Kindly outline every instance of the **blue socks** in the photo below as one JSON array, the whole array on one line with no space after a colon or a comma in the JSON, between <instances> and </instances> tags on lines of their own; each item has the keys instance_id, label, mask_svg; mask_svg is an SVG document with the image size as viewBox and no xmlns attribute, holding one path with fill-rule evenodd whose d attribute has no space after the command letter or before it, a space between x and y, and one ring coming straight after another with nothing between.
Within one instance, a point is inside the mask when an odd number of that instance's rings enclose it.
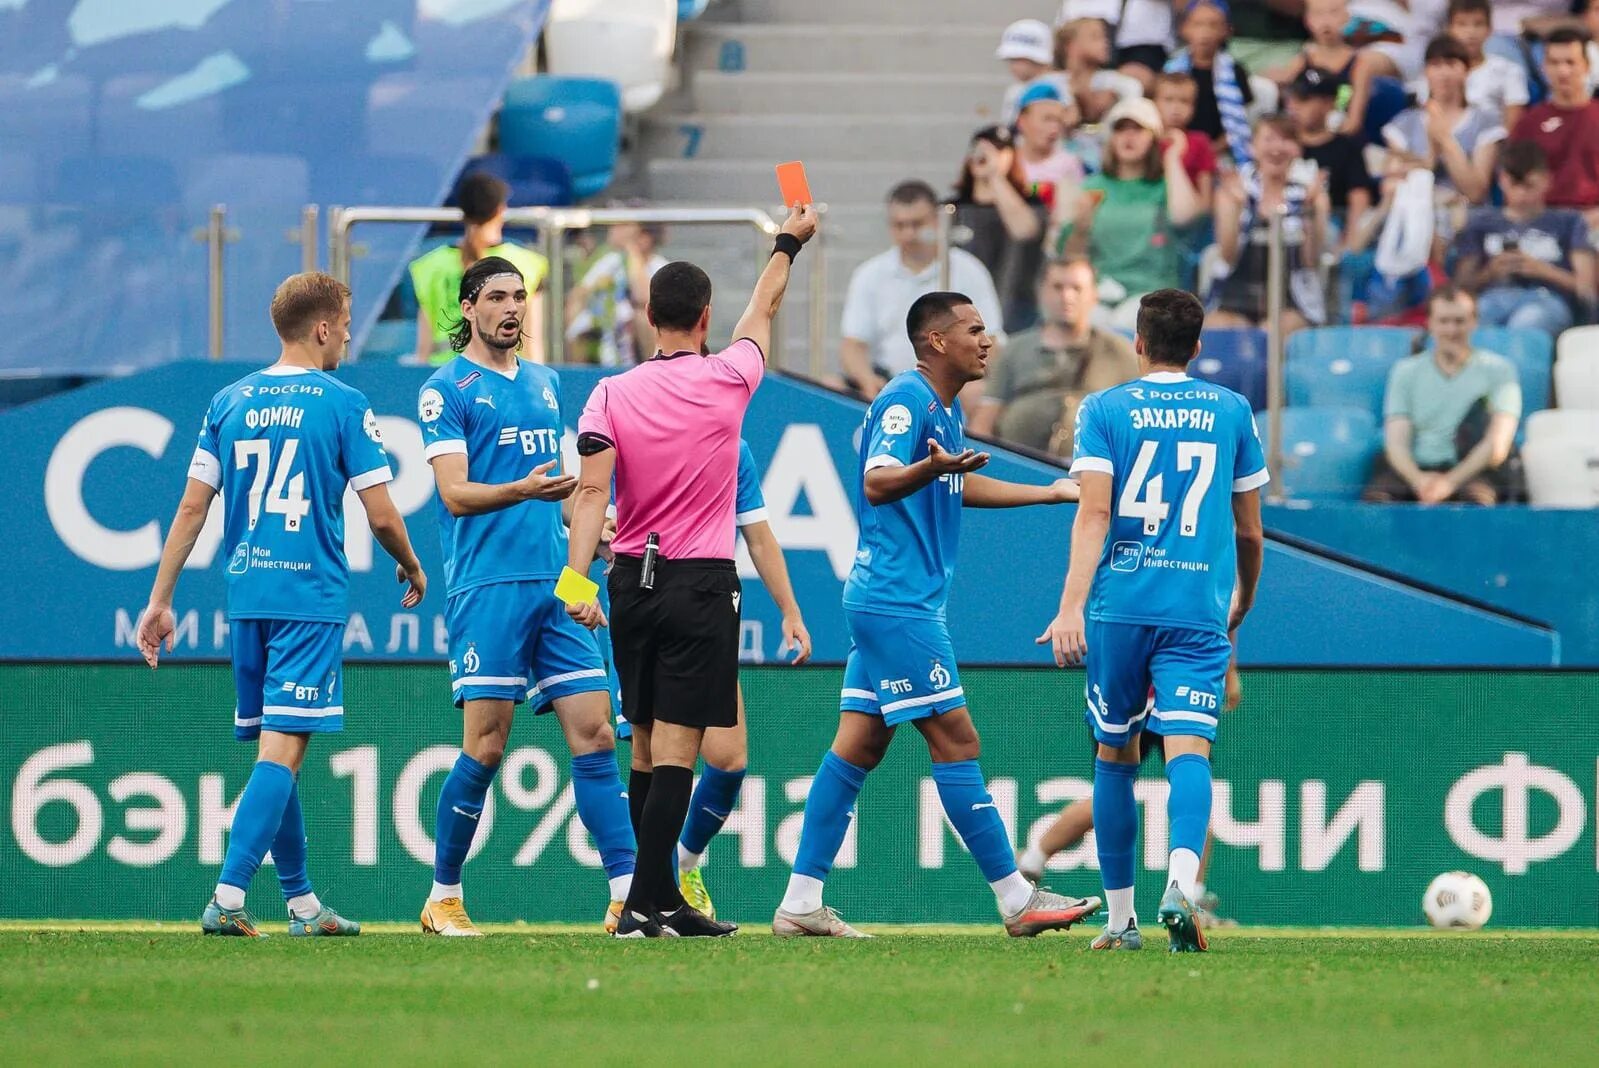
<instances>
[{"instance_id":1,"label":"blue socks","mask_svg":"<svg viewBox=\"0 0 1599 1068\"><path fill-rule=\"evenodd\" d=\"M800 841L793 870L795 875L825 881L849 828L853 806L866 778L867 770L847 762L829 750L825 755L811 785L804 811Z\"/></svg>"},{"instance_id":2,"label":"blue socks","mask_svg":"<svg viewBox=\"0 0 1599 1068\"><path fill-rule=\"evenodd\" d=\"M680 839L680 851L697 856L704 853L711 839L720 831L736 803L746 774L746 770L728 771L713 766L707 763L691 799L689 814Z\"/></svg>"},{"instance_id":3,"label":"blue socks","mask_svg":"<svg viewBox=\"0 0 1599 1068\"><path fill-rule=\"evenodd\" d=\"M1016 872L1015 858L1007 832L985 783L977 760L932 764L932 774L945 813L976 861L986 881L994 883Z\"/></svg>"},{"instance_id":4,"label":"blue socks","mask_svg":"<svg viewBox=\"0 0 1599 1068\"><path fill-rule=\"evenodd\" d=\"M1185 895L1193 902L1197 894L1198 871L1207 833L1212 803L1212 774L1209 760L1204 756L1190 753L1177 756L1166 763L1166 774L1169 782L1168 809L1171 854L1168 881L1176 881Z\"/></svg>"},{"instance_id":5,"label":"blue socks","mask_svg":"<svg viewBox=\"0 0 1599 1068\"><path fill-rule=\"evenodd\" d=\"M607 878L614 878L633 873L635 869L636 845L628 801L623 789L614 750L606 750L572 757L570 763L576 806L580 820L593 838L600 853Z\"/></svg>"},{"instance_id":6,"label":"blue socks","mask_svg":"<svg viewBox=\"0 0 1599 1068\"><path fill-rule=\"evenodd\" d=\"M286 900L312 893L312 887L307 868L307 842L303 816L296 783L291 786L284 810L281 823L271 844L271 854L276 867L283 894Z\"/></svg>"},{"instance_id":7,"label":"blue socks","mask_svg":"<svg viewBox=\"0 0 1599 1068\"><path fill-rule=\"evenodd\" d=\"M294 775L286 765L259 760L255 765L235 810L229 841L219 885L237 888L241 893L248 888L263 858L283 822L285 807L295 787Z\"/></svg>"},{"instance_id":8,"label":"blue socks","mask_svg":"<svg viewBox=\"0 0 1599 1068\"><path fill-rule=\"evenodd\" d=\"M438 803L436 836L435 881L443 886L455 886L461 882L461 869L473 840L489 789L498 768L484 765L462 752L445 781Z\"/></svg>"},{"instance_id":9,"label":"blue socks","mask_svg":"<svg viewBox=\"0 0 1599 1068\"><path fill-rule=\"evenodd\" d=\"M1119 764L1096 759L1093 787L1093 814L1098 856L1104 886L1107 891L1129 889L1134 886L1134 856L1137 832L1137 810L1134 795L1134 783L1139 770L1137 764ZM1113 917L1112 929L1119 929Z\"/></svg>"}]
</instances>

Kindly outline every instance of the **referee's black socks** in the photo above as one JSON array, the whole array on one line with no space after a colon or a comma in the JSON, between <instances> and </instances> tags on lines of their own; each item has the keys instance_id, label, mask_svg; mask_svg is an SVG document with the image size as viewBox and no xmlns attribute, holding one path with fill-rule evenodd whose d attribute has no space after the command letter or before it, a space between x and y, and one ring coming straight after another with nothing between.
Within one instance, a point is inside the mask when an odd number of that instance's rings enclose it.
<instances>
[{"instance_id":1,"label":"referee's black socks","mask_svg":"<svg viewBox=\"0 0 1599 1068\"><path fill-rule=\"evenodd\" d=\"M651 788L652 772L635 769L630 769L628 784L629 810L635 841L639 838L643 812Z\"/></svg>"},{"instance_id":2,"label":"referee's black socks","mask_svg":"<svg viewBox=\"0 0 1599 1068\"><path fill-rule=\"evenodd\" d=\"M684 904L676 879L675 851L687 815L693 789L693 773L691 768L657 764L650 775L646 801L638 818L638 850L634 879L626 906L631 911L646 915L652 910L662 913L674 912Z\"/></svg>"}]
</instances>

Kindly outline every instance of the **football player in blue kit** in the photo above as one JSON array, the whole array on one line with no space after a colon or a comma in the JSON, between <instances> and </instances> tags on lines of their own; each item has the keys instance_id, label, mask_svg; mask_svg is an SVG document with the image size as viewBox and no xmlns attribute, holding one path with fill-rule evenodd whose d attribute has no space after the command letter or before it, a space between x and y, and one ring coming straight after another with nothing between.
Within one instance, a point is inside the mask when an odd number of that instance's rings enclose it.
<instances>
[{"instance_id":1,"label":"football player in blue kit","mask_svg":"<svg viewBox=\"0 0 1599 1068\"><path fill-rule=\"evenodd\" d=\"M851 642L842 686L840 725L809 790L793 874L771 927L777 936L864 937L822 902L824 882L849 828L853 805L868 773L881 762L899 724L912 723L925 740L932 760L932 775L945 813L989 882L1007 933L1023 937L1069 926L1100 908L1099 898L1074 899L1036 888L1018 872L1011 842L977 762L979 739L964 697L944 611L952 583L962 507L1012 507L1075 501L1077 485L1066 478L1046 486L1008 483L976 473L990 457L966 447L959 391L984 376L992 342L979 311L960 293L922 295L909 309L907 328L918 366L891 379L868 409L859 453L862 480L855 504L860 523L858 550L842 599Z\"/></svg>"},{"instance_id":2,"label":"football player in blue kit","mask_svg":"<svg viewBox=\"0 0 1599 1068\"><path fill-rule=\"evenodd\" d=\"M307 841L296 780L312 734L342 731L344 698L341 670L349 569L343 548L345 487L357 493L374 536L395 561L405 609L419 604L427 581L387 487L393 477L375 416L363 394L333 377L349 340L350 290L325 273L290 276L275 292L270 315L283 347L277 363L246 376L216 394L205 413L181 503L167 537L148 606L141 615L137 640L146 661L155 669L163 642L171 652L177 626L171 602L179 575L198 539L215 495L222 492L231 653L236 685L235 737L258 742L258 758L234 812L222 874L200 923L205 934L262 937L245 903L245 892L269 848L288 905L291 935L336 936L359 934L360 927L318 900L307 872Z\"/></svg>"},{"instance_id":3,"label":"football player in blue kit","mask_svg":"<svg viewBox=\"0 0 1599 1068\"><path fill-rule=\"evenodd\" d=\"M1109 912L1107 928L1092 949L1139 949L1142 943L1133 902L1137 811L1134 796L1142 730L1162 736L1168 783L1169 869L1158 913L1174 952L1203 951L1207 943L1195 915L1196 884L1209 821L1212 791L1210 761L1234 632L1254 604L1264 552L1259 490L1269 479L1248 400L1231 390L1188 377L1186 368L1199 350L1204 311L1196 297L1180 290L1161 290L1141 298L1136 344L1145 376L1089 397L1078 411L1072 471L1081 481L1081 500L1072 535L1071 559L1058 614L1038 640L1052 645L1057 665L1086 662L1086 713L1097 743L1092 818Z\"/></svg>"},{"instance_id":4,"label":"football player in blue kit","mask_svg":"<svg viewBox=\"0 0 1599 1068\"><path fill-rule=\"evenodd\" d=\"M487 256L467 269L460 284L461 320L451 339L458 356L429 377L418 396L425 455L434 470L446 585L452 695L463 714L463 749L444 784L438 805L434 883L420 921L425 932L449 936L479 936L464 907L461 874L491 784L505 752L516 704L528 703L536 714L554 710L570 750L576 809L600 853L613 901L624 900L634 872L635 841L616 760L606 671L592 633L571 619L553 591L569 551L561 504L575 489L576 479L560 471L563 426L558 378L554 371L517 356L527 315L527 287L521 274L505 259Z\"/></svg>"}]
</instances>

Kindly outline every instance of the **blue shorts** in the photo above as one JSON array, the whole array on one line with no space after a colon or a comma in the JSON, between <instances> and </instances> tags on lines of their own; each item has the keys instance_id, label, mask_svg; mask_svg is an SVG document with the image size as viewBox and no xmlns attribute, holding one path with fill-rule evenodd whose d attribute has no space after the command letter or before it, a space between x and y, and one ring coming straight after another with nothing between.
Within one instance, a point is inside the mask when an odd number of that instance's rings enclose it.
<instances>
[{"instance_id":1,"label":"blue shorts","mask_svg":"<svg viewBox=\"0 0 1599 1068\"><path fill-rule=\"evenodd\" d=\"M1095 739L1117 749L1129 743L1146 725L1151 732L1164 736L1183 735L1215 740L1219 710L1222 706L1226 672L1233 648L1223 634L1204 630L1089 620L1086 631L1088 648L1085 720L1092 723Z\"/></svg>"},{"instance_id":2,"label":"blue shorts","mask_svg":"<svg viewBox=\"0 0 1599 1068\"><path fill-rule=\"evenodd\" d=\"M880 715L888 727L965 707L966 703L946 623L941 620L901 617L858 611L845 607L845 616L852 644L846 662L840 706L844 710Z\"/></svg>"},{"instance_id":3,"label":"blue shorts","mask_svg":"<svg viewBox=\"0 0 1599 1068\"><path fill-rule=\"evenodd\" d=\"M466 700L499 699L531 703L536 714L547 711L556 699L586 692L604 692L609 688L607 674L593 635L570 617L554 593L555 580L529 580L482 585L448 597L445 618L450 638L450 671L454 704L461 708Z\"/></svg>"},{"instance_id":4,"label":"blue shorts","mask_svg":"<svg viewBox=\"0 0 1599 1068\"><path fill-rule=\"evenodd\" d=\"M234 726L237 740L255 740L263 730L287 733L329 733L341 731L343 711L341 681L344 623L265 619L231 620L230 625L231 656L237 693Z\"/></svg>"}]
</instances>

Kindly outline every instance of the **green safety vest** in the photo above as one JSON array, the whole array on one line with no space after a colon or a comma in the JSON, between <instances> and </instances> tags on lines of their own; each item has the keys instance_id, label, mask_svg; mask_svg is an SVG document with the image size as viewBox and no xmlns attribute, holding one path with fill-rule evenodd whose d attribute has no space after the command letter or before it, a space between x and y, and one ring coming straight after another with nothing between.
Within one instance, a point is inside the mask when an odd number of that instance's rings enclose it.
<instances>
[{"instance_id":1,"label":"green safety vest","mask_svg":"<svg viewBox=\"0 0 1599 1068\"><path fill-rule=\"evenodd\" d=\"M459 320L459 287L465 271L459 246L453 244L437 248L411 262L409 272L420 307L425 310L433 326L435 347L445 345L445 352L431 354L429 362L436 365L447 363L455 354L448 349L448 335ZM548 261L542 254L507 241L485 251L484 256L498 256L511 262L523 274L529 293L538 291L548 274Z\"/></svg>"}]
</instances>

